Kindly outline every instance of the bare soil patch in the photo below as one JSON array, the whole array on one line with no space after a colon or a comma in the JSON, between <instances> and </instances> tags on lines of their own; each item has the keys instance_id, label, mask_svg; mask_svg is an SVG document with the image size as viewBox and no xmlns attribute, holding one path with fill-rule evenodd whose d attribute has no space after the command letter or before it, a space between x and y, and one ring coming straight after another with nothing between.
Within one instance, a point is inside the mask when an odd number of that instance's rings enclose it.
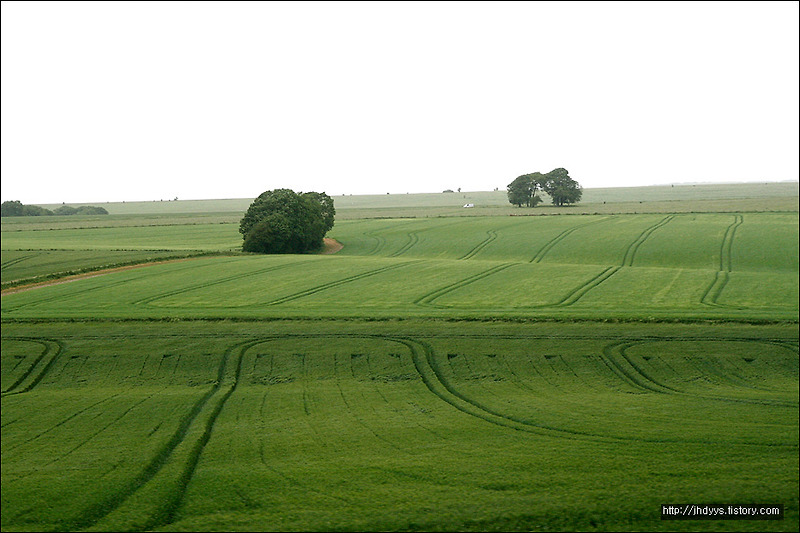
<instances>
[{"instance_id":1,"label":"bare soil patch","mask_svg":"<svg viewBox=\"0 0 800 533\"><path fill-rule=\"evenodd\" d=\"M325 255L337 253L339 251L343 248L343 244L333 239L328 238L324 238L324 243L322 251L320 253Z\"/></svg>"}]
</instances>

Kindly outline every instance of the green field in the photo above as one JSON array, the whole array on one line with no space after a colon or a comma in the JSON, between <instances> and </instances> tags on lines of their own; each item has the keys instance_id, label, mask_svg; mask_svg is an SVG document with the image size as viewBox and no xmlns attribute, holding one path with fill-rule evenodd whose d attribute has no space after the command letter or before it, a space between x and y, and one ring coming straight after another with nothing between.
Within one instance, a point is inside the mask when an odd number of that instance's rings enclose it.
<instances>
[{"instance_id":1,"label":"green field","mask_svg":"<svg viewBox=\"0 0 800 533\"><path fill-rule=\"evenodd\" d=\"M435 199L464 193L409 198L353 197L343 204L331 235L345 246L335 255L259 256L239 253L238 219L227 200L191 213L183 202L155 202L175 213L131 212L69 220L35 217L2 221L2 276L4 288L102 267L183 258L16 292L3 290L2 303L2 531L610 531L796 531L800 524L798 506L798 217L796 184L761 184L770 191L793 185L794 195L779 200L750 186L707 188L693 200L705 208L664 210L691 186L586 192L609 209L520 210L499 204L471 211ZM778 521L661 520L661 504L783 504L786 518ZM481 193L487 200L505 192Z\"/></svg>"},{"instance_id":2,"label":"green field","mask_svg":"<svg viewBox=\"0 0 800 533\"><path fill-rule=\"evenodd\" d=\"M508 317L611 318L796 320L798 309L798 213L695 214L632 214L612 215L344 220L330 234L345 246L336 256L218 256L162 264L75 281L61 286L3 296L4 318L203 318L438 317L455 318ZM96 250L144 250L155 244L176 252L233 250L239 237L235 224L211 224L203 226L160 226L9 232L3 244L26 250L9 269L11 273L40 258L34 250L76 250L92 244Z\"/></svg>"}]
</instances>

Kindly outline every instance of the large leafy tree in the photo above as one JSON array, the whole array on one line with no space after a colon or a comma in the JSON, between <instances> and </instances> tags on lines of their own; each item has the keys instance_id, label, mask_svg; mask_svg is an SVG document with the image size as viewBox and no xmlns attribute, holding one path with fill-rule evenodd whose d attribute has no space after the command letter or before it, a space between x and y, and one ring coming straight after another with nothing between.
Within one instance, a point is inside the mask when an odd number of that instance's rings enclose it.
<instances>
[{"instance_id":1,"label":"large leafy tree","mask_svg":"<svg viewBox=\"0 0 800 533\"><path fill-rule=\"evenodd\" d=\"M544 177L540 172L525 174L518 177L511 183L507 187L507 191L509 202L520 207L524 205L528 207L534 207L541 202L541 198L535 193L541 189Z\"/></svg>"},{"instance_id":2,"label":"large leafy tree","mask_svg":"<svg viewBox=\"0 0 800 533\"><path fill-rule=\"evenodd\" d=\"M264 192L251 204L241 221L239 230L244 239L243 251L259 253L301 253L317 249L322 246L325 233L333 227L335 212L332 199L324 193L311 192L299 194L289 189L277 189Z\"/></svg>"},{"instance_id":3,"label":"large leafy tree","mask_svg":"<svg viewBox=\"0 0 800 533\"><path fill-rule=\"evenodd\" d=\"M542 184L542 189L551 197L553 205L560 206L579 202L582 196L582 188L579 183L569 177L568 171L563 168L557 168L546 174Z\"/></svg>"}]
</instances>

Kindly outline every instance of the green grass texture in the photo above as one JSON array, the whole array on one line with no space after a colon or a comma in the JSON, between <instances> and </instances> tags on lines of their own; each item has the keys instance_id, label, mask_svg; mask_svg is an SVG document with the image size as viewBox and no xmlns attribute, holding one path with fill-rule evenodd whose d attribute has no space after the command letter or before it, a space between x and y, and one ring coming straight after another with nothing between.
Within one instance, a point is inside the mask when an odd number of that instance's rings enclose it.
<instances>
[{"instance_id":1,"label":"green grass texture","mask_svg":"<svg viewBox=\"0 0 800 533\"><path fill-rule=\"evenodd\" d=\"M160 264L3 296L3 318L225 318L342 317L355 318L419 316L462 318L499 317L547 317L595 319L717 320L796 321L798 312L798 217L796 213L651 214L363 220L339 222L330 235L345 245L337 255L264 256L224 255ZM104 250L160 243L176 251L218 249L228 225L199 226L196 233L166 236L171 227L109 229L94 245ZM80 243L82 230L64 230L73 240L59 237L60 231L15 232L28 246ZM31 250L10 267L18 268L41 257ZM98 230L85 230L94 236Z\"/></svg>"},{"instance_id":2,"label":"green grass texture","mask_svg":"<svg viewBox=\"0 0 800 533\"><path fill-rule=\"evenodd\" d=\"M798 347L795 327L670 324L487 324L413 321L393 322L86 323L5 324L2 339L2 527L4 531L317 531L468 530L793 531L798 525ZM719 521L661 522L660 505L679 502L782 503L785 519L777 522Z\"/></svg>"}]
</instances>

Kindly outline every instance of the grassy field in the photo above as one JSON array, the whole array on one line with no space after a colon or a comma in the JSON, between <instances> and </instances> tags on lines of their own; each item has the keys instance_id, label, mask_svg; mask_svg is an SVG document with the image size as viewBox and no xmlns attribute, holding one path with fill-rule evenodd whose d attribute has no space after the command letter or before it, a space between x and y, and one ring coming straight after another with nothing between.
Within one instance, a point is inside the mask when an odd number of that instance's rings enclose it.
<instances>
[{"instance_id":1,"label":"grassy field","mask_svg":"<svg viewBox=\"0 0 800 533\"><path fill-rule=\"evenodd\" d=\"M654 187L590 192L600 201L550 215L501 205L505 192L482 193L486 208L462 209L458 193L338 199L333 237L345 245L336 255L257 256L239 253L238 216L229 201L125 203L127 211L102 217L31 217L2 220L2 280L5 287L103 267L181 258L17 292L4 290L2 298L2 482L0 524L5 531L796 531L800 525L798 482L798 212L796 183L743 186ZM661 520L661 504L783 504L786 518L778 521ZM700 191L690 201L678 197L693 188Z\"/></svg>"},{"instance_id":2,"label":"grassy field","mask_svg":"<svg viewBox=\"0 0 800 533\"><path fill-rule=\"evenodd\" d=\"M743 184L695 184L585 189L580 204L565 209L549 206L548 196L544 195L545 203L535 209L536 213L550 214L568 212L578 214L634 212L753 211L798 211L798 182L762 182ZM369 195L342 195L333 197L339 219L410 216L416 217L520 214L531 214L531 209L520 209L509 205L506 190L494 191ZM112 215L191 216L225 213L240 217L254 198L235 199L128 202L110 202L99 204ZM61 204L41 204L45 208L56 209ZM472 209L462 208L467 202L475 205ZM62 219L72 217L48 217Z\"/></svg>"},{"instance_id":3,"label":"grassy field","mask_svg":"<svg viewBox=\"0 0 800 533\"><path fill-rule=\"evenodd\" d=\"M768 326L497 324L417 322L388 323L274 322L160 324L156 323L21 324L3 325L3 408L2 521L4 530L400 530L697 530L791 530L797 523L797 337L791 328ZM787 517L783 522L661 522L660 504L680 502L784 503Z\"/></svg>"},{"instance_id":4,"label":"grassy field","mask_svg":"<svg viewBox=\"0 0 800 533\"><path fill-rule=\"evenodd\" d=\"M223 255L121 271L52 288L4 295L3 312L5 318L223 318L436 317L459 318L543 317L609 319L683 319L796 320L798 311L798 217L796 213L750 213L742 214L676 214L442 218L341 221L330 235L345 245L337 256L275 256ZM5 243L25 250L9 268L9 277L57 246L67 251L91 244L99 251L148 249L155 243L174 252L234 250L239 235L233 225L212 224L204 226L159 226L11 232Z\"/></svg>"}]
</instances>

